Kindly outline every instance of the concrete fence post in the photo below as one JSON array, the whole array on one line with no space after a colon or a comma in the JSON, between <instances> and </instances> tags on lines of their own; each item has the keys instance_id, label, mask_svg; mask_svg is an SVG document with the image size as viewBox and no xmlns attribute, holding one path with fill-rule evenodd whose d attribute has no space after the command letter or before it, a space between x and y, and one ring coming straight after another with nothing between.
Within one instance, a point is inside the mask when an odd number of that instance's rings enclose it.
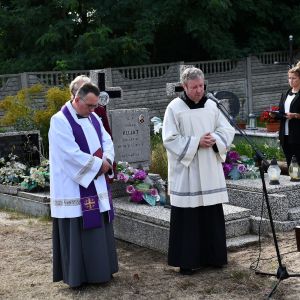
<instances>
[{"instance_id":1,"label":"concrete fence post","mask_svg":"<svg viewBox=\"0 0 300 300\"><path fill-rule=\"evenodd\" d=\"M246 79L247 85L246 94L248 110L248 115L253 112L253 102L252 85L252 67L251 56L248 56L246 60Z\"/></svg>"}]
</instances>

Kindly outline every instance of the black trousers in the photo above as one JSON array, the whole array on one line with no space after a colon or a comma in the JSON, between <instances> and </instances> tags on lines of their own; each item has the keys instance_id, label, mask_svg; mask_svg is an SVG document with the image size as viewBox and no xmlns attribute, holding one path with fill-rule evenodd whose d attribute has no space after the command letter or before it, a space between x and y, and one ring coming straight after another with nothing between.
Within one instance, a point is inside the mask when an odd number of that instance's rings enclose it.
<instances>
[{"instance_id":1,"label":"black trousers","mask_svg":"<svg viewBox=\"0 0 300 300\"><path fill-rule=\"evenodd\" d=\"M292 156L295 155L297 159L298 164L300 164L300 144L290 143L289 142L289 138L286 134L284 137L284 140L282 146L283 151L286 158L287 165L289 166L291 162Z\"/></svg>"}]
</instances>

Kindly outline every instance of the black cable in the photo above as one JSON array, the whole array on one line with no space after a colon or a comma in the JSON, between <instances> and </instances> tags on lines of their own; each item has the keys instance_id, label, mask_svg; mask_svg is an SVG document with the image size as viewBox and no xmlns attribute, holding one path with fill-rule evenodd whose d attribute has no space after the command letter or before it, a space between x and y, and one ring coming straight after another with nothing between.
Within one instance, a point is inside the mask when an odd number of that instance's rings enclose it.
<instances>
[{"instance_id":1,"label":"black cable","mask_svg":"<svg viewBox=\"0 0 300 300\"><path fill-rule=\"evenodd\" d=\"M263 215L264 209L264 202L265 198L263 193L262 195L262 199L261 210L259 226L258 231L258 235L259 239L258 241L259 249L258 258L251 263L249 268L252 270L256 271L256 270L258 267L259 263L261 259L262 248L261 245L261 227ZM256 265L254 264L256 263ZM254 266L255 265L255 268Z\"/></svg>"},{"instance_id":2,"label":"black cable","mask_svg":"<svg viewBox=\"0 0 300 300\"><path fill-rule=\"evenodd\" d=\"M259 240L258 241L259 251L257 259L255 260L251 263L249 268L252 270L256 271L258 267L260 261L265 261L277 258L277 256L274 256L266 258L261 258L262 251L261 238L261 227L264 210L264 206L265 196L266 195L262 194L263 202L262 200L260 219L258 231ZM280 254L282 256L293 253L298 252L297 250L296 250ZM280 241L290 241L295 239L293 238L291 238L287 240L283 239Z\"/></svg>"}]
</instances>

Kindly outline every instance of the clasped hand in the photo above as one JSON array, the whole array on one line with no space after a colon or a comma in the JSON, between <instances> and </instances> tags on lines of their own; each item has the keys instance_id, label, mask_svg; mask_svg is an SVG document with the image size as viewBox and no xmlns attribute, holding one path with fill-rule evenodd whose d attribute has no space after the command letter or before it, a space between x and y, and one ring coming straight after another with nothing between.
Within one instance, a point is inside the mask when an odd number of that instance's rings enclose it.
<instances>
[{"instance_id":1,"label":"clasped hand","mask_svg":"<svg viewBox=\"0 0 300 300\"><path fill-rule=\"evenodd\" d=\"M105 159L102 160L102 164L100 170L100 171L102 174L106 174L108 171L112 169L112 165Z\"/></svg>"},{"instance_id":2,"label":"clasped hand","mask_svg":"<svg viewBox=\"0 0 300 300\"><path fill-rule=\"evenodd\" d=\"M210 133L207 133L200 138L199 147L201 147L206 148L211 147L215 144L216 140L215 139Z\"/></svg>"}]
</instances>

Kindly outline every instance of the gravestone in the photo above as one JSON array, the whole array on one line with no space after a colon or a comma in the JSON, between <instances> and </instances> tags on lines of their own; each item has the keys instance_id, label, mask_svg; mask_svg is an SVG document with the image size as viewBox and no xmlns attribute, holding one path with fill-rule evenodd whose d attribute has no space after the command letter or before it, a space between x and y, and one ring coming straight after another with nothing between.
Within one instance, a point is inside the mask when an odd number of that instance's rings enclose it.
<instances>
[{"instance_id":1,"label":"gravestone","mask_svg":"<svg viewBox=\"0 0 300 300\"><path fill-rule=\"evenodd\" d=\"M218 92L214 92L213 94L220 102L229 114L234 118L239 114L240 108L240 103L238 97L234 93L227 91L216 91Z\"/></svg>"},{"instance_id":2,"label":"gravestone","mask_svg":"<svg viewBox=\"0 0 300 300\"><path fill-rule=\"evenodd\" d=\"M12 153L20 158L17 160L30 166L35 166L40 164L40 152L41 148L40 141L40 131L21 131L17 132L10 132L0 133L0 157L7 158L10 153Z\"/></svg>"},{"instance_id":3,"label":"gravestone","mask_svg":"<svg viewBox=\"0 0 300 300\"><path fill-rule=\"evenodd\" d=\"M113 137L115 153L115 161L126 161L134 167L142 166L144 168L148 168L150 163L150 131L149 110L146 108L138 108L136 109L124 109L112 110L110 111L112 135Z\"/></svg>"}]
</instances>

